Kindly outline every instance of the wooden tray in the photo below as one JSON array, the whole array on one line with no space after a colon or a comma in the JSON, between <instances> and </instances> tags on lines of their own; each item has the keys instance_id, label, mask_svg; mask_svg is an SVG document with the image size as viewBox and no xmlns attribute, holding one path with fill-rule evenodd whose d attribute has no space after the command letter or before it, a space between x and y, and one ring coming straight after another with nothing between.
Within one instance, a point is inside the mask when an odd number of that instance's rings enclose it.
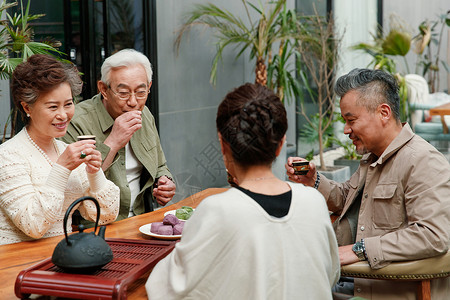
<instances>
[{"instance_id":1,"label":"wooden tray","mask_svg":"<svg viewBox=\"0 0 450 300\"><path fill-rule=\"evenodd\" d=\"M46 259L35 265L20 272L16 278L15 287L15 293L18 298L28 298L29 294L34 294L79 299L126 299L127 287L133 282L155 266L157 262L171 252L177 241L149 240L113 239L105 239L112 249L114 257L112 261L97 271L89 275L81 274L74 274L66 273L51 262L51 258Z\"/></svg>"}]
</instances>

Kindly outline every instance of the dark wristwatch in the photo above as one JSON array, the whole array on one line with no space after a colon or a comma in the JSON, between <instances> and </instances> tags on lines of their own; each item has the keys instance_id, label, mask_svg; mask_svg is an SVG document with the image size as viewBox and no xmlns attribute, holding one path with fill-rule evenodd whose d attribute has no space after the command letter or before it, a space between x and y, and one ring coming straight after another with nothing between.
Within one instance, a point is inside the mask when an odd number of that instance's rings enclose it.
<instances>
[{"instance_id":1,"label":"dark wristwatch","mask_svg":"<svg viewBox=\"0 0 450 300\"><path fill-rule=\"evenodd\" d=\"M365 253L365 247L363 242L362 241L358 241L353 245L352 250L356 255L359 259L361 261L366 260Z\"/></svg>"}]
</instances>

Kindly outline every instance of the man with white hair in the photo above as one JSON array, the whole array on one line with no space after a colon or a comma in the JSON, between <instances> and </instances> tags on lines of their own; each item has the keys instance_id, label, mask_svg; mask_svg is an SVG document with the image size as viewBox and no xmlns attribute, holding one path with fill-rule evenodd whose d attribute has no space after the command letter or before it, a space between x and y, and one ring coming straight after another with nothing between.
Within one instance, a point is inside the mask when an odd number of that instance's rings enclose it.
<instances>
[{"instance_id":1,"label":"man with white hair","mask_svg":"<svg viewBox=\"0 0 450 300\"><path fill-rule=\"evenodd\" d=\"M112 55L105 60L101 68L101 79L97 84L100 93L90 99L77 104L74 116L63 140L68 143L76 141L79 135L95 135L97 149L102 153L103 163L102 167L108 179L114 182L121 189L120 210L118 220L151 211L159 205L165 206L174 196L176 187L171 177L160 142L153 116L145 104L152 84L152 72L151 65L147 57L138 51L131 49L124 49Z\"/></svg>"}]
</instances>

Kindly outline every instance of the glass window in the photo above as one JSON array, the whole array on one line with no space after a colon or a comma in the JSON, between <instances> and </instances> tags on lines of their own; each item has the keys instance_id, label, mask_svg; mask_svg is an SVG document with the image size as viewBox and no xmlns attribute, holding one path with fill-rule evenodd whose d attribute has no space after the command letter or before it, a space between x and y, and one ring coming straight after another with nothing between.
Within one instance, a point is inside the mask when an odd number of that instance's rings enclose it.
<instances>
[{"instance_id":1,"label":"glass window","mask_svg":"<svg viewBox=\"0 0 450 300\"><path fill-rule=\"evenodd\" d=\"M110 2L109 11L110 22L109 23L111 42L110 52L113 53L125 48L133 48L139 51L143 52L144 48L143 37L143 4L141 0L114 0Z\"/></svg>"}]
</instances>

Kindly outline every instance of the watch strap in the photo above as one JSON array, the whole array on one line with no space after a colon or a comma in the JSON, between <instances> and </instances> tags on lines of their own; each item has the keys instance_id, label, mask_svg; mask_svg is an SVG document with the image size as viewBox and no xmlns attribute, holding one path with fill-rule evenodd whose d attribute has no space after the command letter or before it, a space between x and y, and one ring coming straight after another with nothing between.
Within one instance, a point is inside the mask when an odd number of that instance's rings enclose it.
<instances>
[{"instance_id":1,"label":"watch strap","mask_svg":"<svg viewBox=\"0 0 450 300\"><path fill-rule=\"evenodd\" d=\"M366 260L365 250L365 246L363 240L357 242L353 245L352 250L358 258L358 259L362 261L362 260Z\"/></svg>"}]
</instances>

